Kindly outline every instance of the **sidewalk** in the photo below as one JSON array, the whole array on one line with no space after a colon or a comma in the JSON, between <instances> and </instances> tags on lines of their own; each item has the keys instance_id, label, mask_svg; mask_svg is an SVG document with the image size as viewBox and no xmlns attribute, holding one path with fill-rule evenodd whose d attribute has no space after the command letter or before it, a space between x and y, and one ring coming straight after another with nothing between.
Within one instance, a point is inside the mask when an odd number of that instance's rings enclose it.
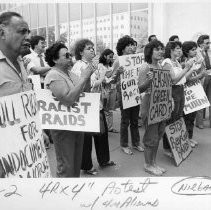
<instances>
[{"instance_id":1,"label":"sidewalk","mask_svg":"<svg viewBox=\"0 0 211 210\"><path fill-rule=\"evenodd\" d=\"M194 139L198 141L199 144L198 147L194 148L192 152L186 160L181 163L178 167L175 165L174 160L168 157L163 154L162 142L161 140L157 156L157 163L161 166L167 169L167 173L162 176L211 176L211 167L210 163L211 157L211 128L208 127L208 119L206 119L205 123L205 129L199 129L194 126ZM128 155L122 152L120 146L119 134L109 133L109 140L110 154L111 160L116 161L117 165L113 167L104 168L104 169L99 168L98 164L95 157L95 151L93 147L93 164L99 171L98 175L93 177L142 177L153 176L143 171L144 161L144 153L133 149L134 155ZM50 165L53 177L55 177L56 171L56 159L53 146L51 144L51 148L47 151L49 158ZM120 117L120 111L114 111L114 127L119 131ZM144 134L144 128L139 128L141 141ZM92 177L94 176L86 175L81 171L81 177ZM130 136L129 141L130 143Z\"/></svg>"}]
</instances>

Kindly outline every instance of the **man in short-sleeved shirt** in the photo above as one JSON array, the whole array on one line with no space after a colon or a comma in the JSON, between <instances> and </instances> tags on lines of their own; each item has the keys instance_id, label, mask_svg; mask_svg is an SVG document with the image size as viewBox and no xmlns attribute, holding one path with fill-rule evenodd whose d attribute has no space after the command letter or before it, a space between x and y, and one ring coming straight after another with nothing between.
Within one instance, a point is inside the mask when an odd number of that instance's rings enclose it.
<instances>
[{"instance_id":1,"label":"man in short-sleeved shirt","mask_svg":"<svg viewBox=\"0 0 211 210\"><path fill-rule=\"evenodd\" d=\"M24 44L26 39L28 38L29 32L28 24L23 20L22 16L17 13L13 12L5 12L0 15L0 97L5 96L25 91L31 89L32 85L28 82L27 77L27 73L23 66L23 62L20 56L21 50ZM5 173L0 162L0 177L5 177Z\"/></svg>"},{"instance_id":2,"label":"man in short-sleeved shirt","mask_svg":"<svg viewBox=\"0 0 211 210\"><path fill-rule=\"evenodd\" d=\"M31 53L23 57L26 62L26 63L27 71L28 69L30 75L36 74L40 75L41 85L42 88L44 88L44 79L47 72L51 69L47 63L46 63L44 54L45 50L46 44L44 37L40 36L33 36L31 39L30 44L31 42L32 51Z\"/></svg>"}]
</instances>

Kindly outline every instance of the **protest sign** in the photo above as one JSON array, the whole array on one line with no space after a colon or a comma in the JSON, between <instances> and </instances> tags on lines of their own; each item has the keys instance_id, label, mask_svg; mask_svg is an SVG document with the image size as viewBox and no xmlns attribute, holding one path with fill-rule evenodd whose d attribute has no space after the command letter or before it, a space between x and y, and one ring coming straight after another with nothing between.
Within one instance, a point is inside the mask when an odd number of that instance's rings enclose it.
<instances>
[{"instance_id":1,"label":"protest sign","mask_svg":"<svg viewBox=\"0 0 211 210\"><path fill-rule=\"evenodd\" d=\"M138 87L138 76L140 68L140 66L143 62L144 61L144 57L142 53L138 53L140 54L133 54L121 56L119 58L120 67L121 65L125 70L123 74L121 74L121 91L122 97L123 109L124 109L139 105L140 103L140 95Z\"/></svg>"},{"instance_id":2,"label":"protest sign","mask_svg":"<svg viewBox=\"0 0 211 210\"><path fill-rule=\"evenodd\" d=\"M169 74L169 71L161 69L153 69L153 79L151 85L151 91L149 108L148 117L148 125L160 122L166 119L170 118L172 110L172 93L171 82L171 78Z\"/></svg>"},{"instance_id":3,"label":"protest sign","mask_svg":"<svg viewBox=\"0 0 211 210\"><path fill-rule=\"evenodd\" d=\"M101 178L71 178L37 179L26 179L22 181L15 179L0 179L0 191L1 209L6 210L44 210L48 209L53 210L67 210L71 209L76 210L99 210L103 209L112 210L118 209L125 210L135 210L139 209L144 210L185 210L197 210L201 209L206 210L210 210L211 180L208 176L195 177L143 177Z\"/></svg>"},{"instance_id":4,"label":"protest sign","mask_svg":"<svg viewBox=\"0 0 211 210\"><path fill-rule=\"evenodd\" d=\"M45 129L72 130L71 131L97 132L101 131L99 127L100 125L99 119L100 107L100 93L82 93L79 99L79 102L75 102L72 107L63 105L54 97L52 95L51 91L47 90L40 90L37 94L38 101L38 105L40 113L42 128Z\"/></svg>"},{"instance_id":5,"label":"protest sign","mask_svg":"<svg viewBox=\"0 0 211 210\"><path fill-rule=\"evenodd\" d=\"M0 162L3 167L5 177L18 177L22 178L34 177L32 178L41 177L50 177L50 170L42 134L37 104L36 95L34 91L29 91L21 93L12 95L0 98L0 132L1 136L0 145Z\"/></svg>"},{"instance_id":6,"label":"protest sign","mask_svg":"<svg viewBox=\"0 0 211 210\"><path fill-rule=\"evenodd\" d=\"M205 92L200 82L200 81L196 80L198 81L189 82L184 85L185 100L184 111L185 114L188 114L199 110L210 106L210 104L207 97Z\"/></svg>"},{"instance_id":7,"label":"protest sign","mask_svg":"<svg viewBox=\"0 0 211 210\"><path fill-rule=\"evenodd\" d=\"M41 86L40 75L29 75L28 78L31 78L33 86L33 90L35 90L36 91L41 89Z\"/></svg>"},{"instance_id":8,"label":"protest sign","mask_svg":"<svg viewBox=\"0 0 211 210\"><path fill-rule=\"evenodd\" d=\"M180 118L180 119L173 123L167 126L166 127L165 129L168 139L174 158L175 162L177 166L184 160L186 159L191 152L192 150L191 146L188 140L188 134L187 132L185 123L183 118Z\"/></svg>"}]
</instances>

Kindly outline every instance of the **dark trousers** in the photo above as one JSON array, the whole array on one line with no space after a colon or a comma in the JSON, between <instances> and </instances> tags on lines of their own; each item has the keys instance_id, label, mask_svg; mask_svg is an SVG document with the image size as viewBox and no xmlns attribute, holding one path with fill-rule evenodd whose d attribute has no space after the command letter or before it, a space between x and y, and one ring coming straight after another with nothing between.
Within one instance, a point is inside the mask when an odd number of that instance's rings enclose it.
<instances>
[{"instance_id":1,"label":"dark trousers","mask_svg":"<svg viewBox=\"0 0 211 210\"><path fill-rule=\"evenodd\" d=\"M196 113L198 112L193 112L191 113L190 113L186 115L184 115L184 119L186 126L186 128L188 133L189 139L192 139L193 135L194 122L196 117Z\"/></svg>"},{"instance_id":2,"label":"dark trousers","mask_svg":"<svg viewBox=\"0 0 211 210\"><path fill-rule=\"evenodd\" d=\"M79 177L80 175L80 170L82 158L82 154L84 137L84 133L82 132L78 132L62 130L51 130L51 135L54 142L55 151L56 155L57 163L57 177Z\"/></svg>"},{"instance_id":3,"label":"dark trousers","mask_svg":"<svg viewBox=\"0 0 211 210\"><path fill-rule=\"evenodd\" d=\"M89 170L93 167L92 158L92 136L94 139L94 141L97 159L97 160L100 166L101 165L109 161L110 159L109 145L108 138L108 130L105 115L103 110L101 110L100 113L102 115L104 123L105 128L105 132L102 134L101 135L97 134L96 135L92 133L85 133L84 138L83 153L82 158L82 162L81 169L84 170Z\"/></svg>"},{"instance_id":4,"label":"dark trousers","mask_svg":"<svg viewBox=\"0 0 211 210\"><path fill-rule=\"evenodd\" d=\"M174 109L171 114L171 116L169 120L167 120L166 125L168 125L176 121L182 117L183 116L183 112L185 100L184 95L184 87L179 85L173 85L172 88L172 97L174 101ZM166 132L163 137L163 148L166 149L170 149L170 146L167 137Z\"/></svg>"},{"instance_id":5,"label":"dark trousers","mask_svg":"<svg viewBox=\"0 0 211 210\"><path fill-rule=\"evenodd\" d=\"M121 115L120 134L120 145L123 147L128 147L128 127L130 124L131 139L133 147L134 146L138 146L140 143L140 137L138 127L138 122L140 106L139 104L138 106L132 107L125 109L124 110L122 106L120 106L121 111Z\"/></svg>"}]
</instances>

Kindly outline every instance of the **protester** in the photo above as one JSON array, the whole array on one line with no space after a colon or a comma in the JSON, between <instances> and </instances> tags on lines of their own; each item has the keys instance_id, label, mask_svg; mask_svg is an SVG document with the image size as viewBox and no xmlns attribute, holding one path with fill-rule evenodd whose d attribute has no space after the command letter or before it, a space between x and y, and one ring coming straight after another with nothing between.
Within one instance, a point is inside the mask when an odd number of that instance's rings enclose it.
<instances>
[{"instance_id":1,"label":"protester","mask_svg":"<svg viewBox=\"0 0 211 210\"><path fill-rule=\"evenodd\" d=\"M148 42L152 42L150 41L157 39L156 35L150 35L148 38Z\"/></svg>"},{"instance_id":2,"label":"protester","mask_svg":"<svg viewBox=\"0 0 211 210\"><path fill-rule=\"evenodd\" d=\"M183 115L184 104L185 100L184 95L184 89L183 85L185 84L187 74L188 70L190 75L193 71L193 69L190 71L194 61L195 60L191 59L185 63L185 68L183 69L178 61L178 57L179 59L181 55L182 46L181 42L168 42L165 48L165 52L164 56L165 58L162 63L163 68L167 70L170 70L170 74L172 81L172 97L174 101L174 109L169 120L167 121L167 125L168 125L180 119ZM169 155L167 156L173 157L170 148L166 134L164 134L163 139L164 154Z\"/></svg>"},{"instance_id":3,"label":"protester","mask_svg":"<svg viewBox=\"0 0 211 210\"><path fill-rule=\"evenodd\" d=\"M27 63L26 67L30 74L36 74L40 75L41 85L42 88L44 88L44 79L47 72L51 69L45 61L44 54L46 46L45 38L41 36L33 36L32 38L31 36L30 45L31 43L32 52L24 57L25 60L29 60L31 61Z\"/></svg>"},{"instance_id":4,"label":"protester","mask_svg":"<svg viewBox=\"0 0 211 210\"><path fill-rule=\"evenodd\" d=\"M78 99L80 94L83 90L84 86L90 78L90 77L93 72L93 68L89 65L84 69L81 70L81 77L79 78L73 73L71 72L72 60L71 56L67 49L65 45L61 43L56 43L49 47L46 51L45 58L49 66L53 68L49 71L45 79L45 87L50 90L55 97L64 105L68 106L72 106ZM56 154L57 162L57 177L79 177L82 157L84 134L83 132L78 132L66 130L51 130L50 132L53 140Z\"/></svg>"},{"instance_id":5,"label":"protester","mask_svg":"<svg viewBox=\"0 0 211 210\"><path fill-rule=\"evenodd\" d=\"M81 169L84 170L84 173L92 175L96 175L98 172L93 165L92 160L92 137L94 137L95 148L98 162L100 166L112 165L113 163L114 162L110 162L110 155L109 150L108 139L105 133L102 139L100 135L94 135L91 133L85 133L84 138L83 154L82 161ZM92 60L95 56L94 48L94 44L88 39L82 39L75 43L74 51L77 62L74 65L72 71L76 73L80 78L81 75L81 71L89 65L93 65ZM92 79L88 80L83 90L85 92L90 92L91 90L91 80ZM97 70L97 66L94 66L94 69ZM103 110L99 114L103 115ZM104 118L102 115L103 119L104 121Z\"/></svg>"},{"instance_id":6,"label":"protester","mask_svg":"<svg viewBox=\"0 0 211 210\"><path fill-rule=\"evenodd\" d=\"M198 38L197 42L198 46L197 52L199 57L202 57L204 60L204 64L206 68L207 73L208 73L202 81L202 84L208 99L211 104L211 60L210 41L210 37L207 35L202 35ZM205 128L204 127L203 118L205 118L205 111L207 110L203 109L205 110L199 110L197 113L196 122L196 126L201 129ZM211 105L209 108L209 127L211 127Z\"/></svg>"},{"instance_id":7,"label":"protester","mask_svg":"<svg viewBox=\"0 0 211 210\"><path fill-rule=\"evenodd\" d=\"M169 39L169 41L179 41L179 36L177 35L172 35Z\"/></svg>"},{"instance_id":8,"label":"protester","mask_svg":"<svg viewBox=\"0 0 211 210\"><path fill-rule=\"evenodd\" d=\"M206 74L202 58L201 60L197 59L196 54L197 56L197 45L195 42L191 41L187 41L183 43L182 46L183 53L186 58L186 62L194 57L195 61L192 66L193 72L192 74L189 74L189 71L186 75L186 83L188 84L191 82L202 79ZM188 132L188 137L192 148L193 147L194 147L199 144L198 143L197 141L193 139L193 133L194 123L196 116L196 112L194 112L184 115L185 125L186 123L186 128Z\"/></svg>"},{"instance_id":9,"label":"protester","mask_svg":"<svg viewBox=\"0 0 211 210\"><path fill-rule=\"evenodd\" d=\"M13 12L5 12L0 15L0 97L14 94L26 91L32 89L32 85L29 81L27 77L28 76L21 57L21 53L25 47L26 40L29 38L29 28L27 23L20 14ZM3 166L0 163L0 176L1 178L5 177Z\"/></svg>"},{"instance_id":10,"label":"protester","mask_svg":"<svg viewBox=\"0 0 211 210\"><path fill-rule=\"evenodd\" d=\"M164 168L160 167L156 164L156 158L159 142L163 135L165 130L165 120L158 123L148 125L148 115L150 99L151 89L150 87L152 82L153 76L153 69L163 69L159 63L162 58L164 44L157 40L153 40L146 45L144 51L144 55L146 63L143 63L140 68L139 75L138 84L140 92L141 93L145 92L142 102L142 108L141 112L145 127L145 131L143 139L144 147L144 151L145 161L144 170L148 173L158 176L162 175L166 171Z\"/></svg>"},{"instance_id":11,"label":"protester","mask_svg":"<svg viewBox=\"0 0 211 210\"><path fill-rule=\"evenodd\" d=\"M133 153L131 149L128 144L128 128L130 124L131 139L133 148L138 150L138 151L142 152L145 150L141 147L140 142L140 137L138 127L138 123L139 111L140 107L139 105L125 109L123 109L122 99L120 85L120 73L124 72L121 69L124 67L120 67L119 61L118 60L114 63L113 67L118 79L117 87L119 103L120 105L121 114L120 135L120 143L122 151L127 154L132 155ZM116 48L118 56L133 54L133 48L134 40L130 37L127 35L125 36L124 36L118 40Z\"/></svg>"},{"instance_id":12,"label":"protester","mask_svg":"<svg viewBox=\"0 0 211 210\"><path fill-rule=\"evenodd\" d=\"M116 96L117 92L116 89L116 85L114 82L113 76L112 75L113 71L112 67L113 61L114 52L113 51L109 49L105 49L101 54L99 60L98 68L100 72L105 72L105 74L102 83L102 88L103 92L102 93L103 105L107 123L108 129L109 132L118 133L118 132L113 126L113 110L115 110L116 106Z\"/></svg>"}]
</instances>

